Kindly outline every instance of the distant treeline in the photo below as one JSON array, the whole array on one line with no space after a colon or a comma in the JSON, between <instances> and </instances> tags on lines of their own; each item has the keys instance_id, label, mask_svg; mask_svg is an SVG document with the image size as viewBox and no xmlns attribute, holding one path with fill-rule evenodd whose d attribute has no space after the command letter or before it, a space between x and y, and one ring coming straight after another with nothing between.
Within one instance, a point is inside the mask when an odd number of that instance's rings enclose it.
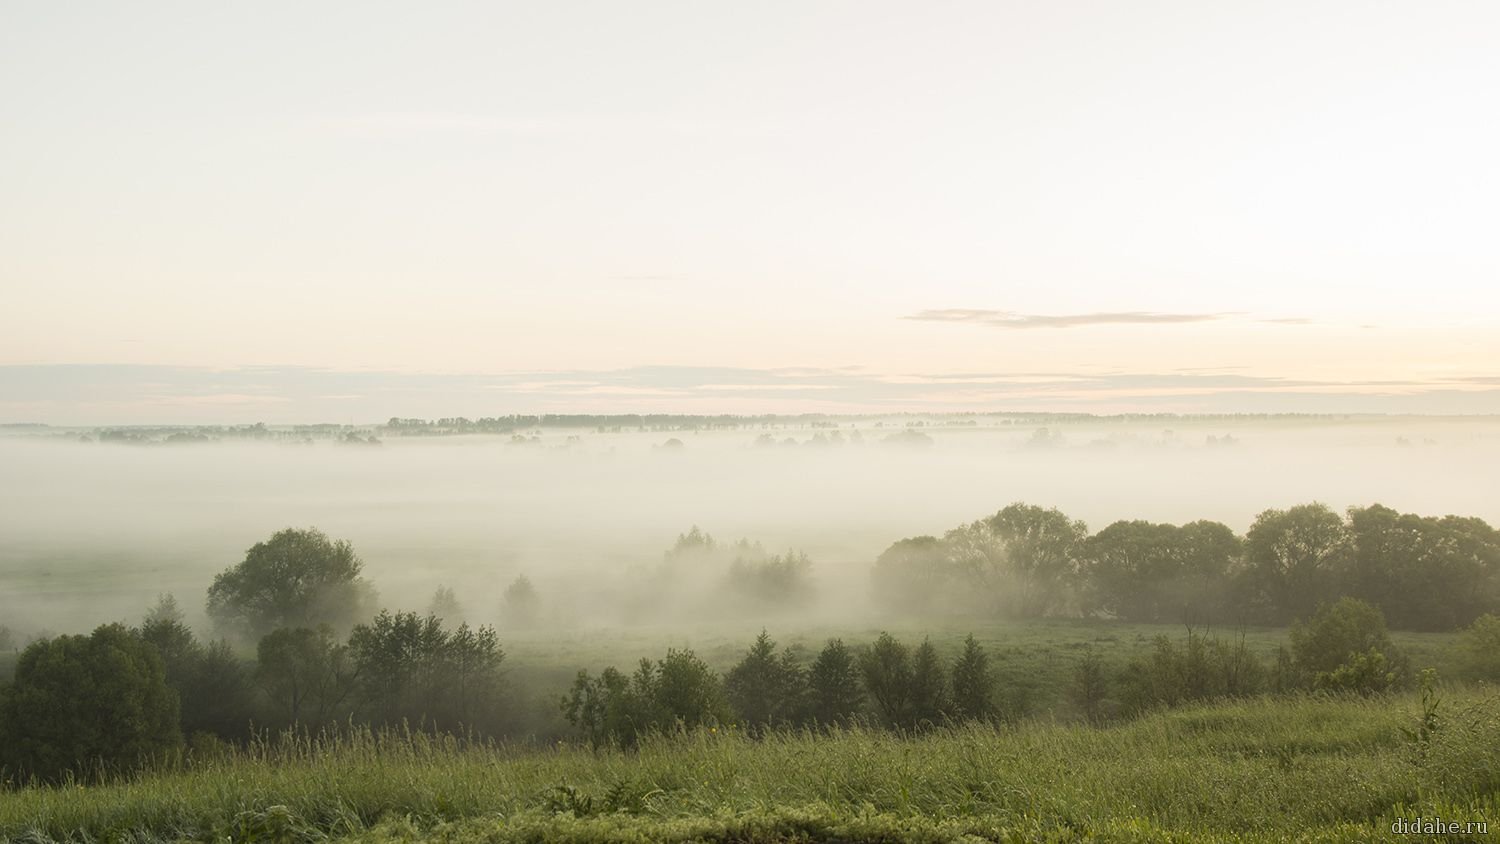
<instances>
[{"instance_id":1,"label":"distant treeline","mask_svg":"<svg viewBox=\"0 0 1500 844\"><path fill-rule=\"evenodd\" d=\"M1344 516L1319 503L1263 511L1242 538L1223 523L1202 520L1178 526L1138 520L1116 522L1095 533L1058 510L1016 503L987 518L952 529L941 537L921 536L899 540L880 555L873 568L875 594L886 610L918 616L960 613L995 614L1011 617L1111 617L1129 621L1277 625L1308 616L1318 605L1348 596L1376 606L1396 629L1435 631L1459 629L1486 613L1500 612L1500 532L1478 517L1431 517L1399 512L1379 504L1350 508Z\"/></svg>"}]
</instances>

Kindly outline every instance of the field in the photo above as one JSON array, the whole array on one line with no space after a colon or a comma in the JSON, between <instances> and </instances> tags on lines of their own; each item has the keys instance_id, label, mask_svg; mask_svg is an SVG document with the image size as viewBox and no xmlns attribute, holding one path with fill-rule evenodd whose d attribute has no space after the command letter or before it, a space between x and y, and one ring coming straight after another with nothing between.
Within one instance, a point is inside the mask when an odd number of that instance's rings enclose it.
<instances>
[{"instance_id":1,"label":"field","mask_svg":"<svg viewBox=\"0 0 1500 844\"><path fill-rule=\"evenodd\" d=\"M468 745L416 735L355 734L334 740L272 742L111 785L29 790L0 795L0 834L16 841L234 840L657 841L1365 841L1382 839L1398 816L1481 821L1500 819L1500 703L1490 691L1441 690L1436 730L1422 734L1422 702L1413 695L1377 699L1285 698L1183 708L1101 730L1032 720L1014 728L966 725L909 738L881 732L787 733L756 740L729 730L657 738L633 753L593 752L569 744L543 750Z\"/></svg>"}]
</instances>

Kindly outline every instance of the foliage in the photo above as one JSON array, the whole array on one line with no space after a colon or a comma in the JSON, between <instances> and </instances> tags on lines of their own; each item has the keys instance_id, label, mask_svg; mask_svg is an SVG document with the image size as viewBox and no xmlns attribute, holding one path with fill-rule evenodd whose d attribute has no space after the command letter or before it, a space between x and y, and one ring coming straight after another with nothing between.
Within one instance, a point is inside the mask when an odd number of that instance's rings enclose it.
<instances>
[{"instance_id":1,"label":"foliage","mask_svg":"<svg viewBox=\"0 0 1500 844\"><path fill-rule=\"evenodd\" d=\"M808 718L811 723L823 726L850 726L857 720L865 705L865 697L860 678L860 670L853 653L839 637L828 640L808 670L807 675L809 701Z\"/></svg>"},{"instance_id":2,"label":"foliage","mask_svg":"<svg viewBox=\"0 0 1500 844\"><path fill-rule=\"evenodd\" d=\"M1047 509L1016 502L1006 507L984 522L1005 547L1006 571L1012 596L1009 602L1012 613L1019 617L1035 617L1047 615L1071 601L1078 570L1078 554L1088 531L1083 521L1072 520L1055 508Z\"/></svg>"},{"instance_id":3,"label":"foliage","mask_svg":"<svg viewBox=\"0 0 1500 844\"><path fill-rule=\"evenodd\" d=\"M1178 526L1140 521L1119 521L1089 537L1084 550L1092 606L1124 620L1155 622L1165 621L1190 622L1214 616L1222 603L1225 578L1241 555L1241 540L1226 526L1216 522L1200 521Z\"/></svg>"},{"instance_id":4,"label":"foliage","mask_svg":"<svg viewBox=\"0 0 1500 844\"><path fill-rule=\"evenodd\" d=\"M361 708L377 723L394 724L404 722L427 725L434 729L455 729L491 726L499 714L496 710L501 665L505 656L492 627L470 628L465 622L449 632L435 616L420 617L415 614L383 611L368 624L358 625L350 635L348 650L358 678L357 694Z\"/></svg>"},{"instance_id":5,"label":"foliage","mask_svg":"<svg viewBox=\"0 0 1500 844\"><path fill-rule=\"evenodd\" d=\"M323 725L344 715L342 706L353 691L357 677L347 646L334 640L333 631L325 625L315 630L306 628L280 629L265 636L258 644L255 679L289 724Z\"/></svg>"},{"instance_id":6,"label":"foliage","mask_svg":"<svg viewBox=\"0 0 1500 844\"><path fill-rule=\"evenodd\" d=\"M169 594L161 597L136 632L144 640L154 646L162 659L167 683L176 692L179 702L181 731L188 736L205 733L224 739L235 739L244 735L253 717L254 697L246 667L226 641L201 644L182 620L183 616L174 597Z\"/></svg>"},{"instance_id":7,"label":"foliage","mask_svg":"<svg viewBox=\"0 0 1500 844\"><path fill-rule=\"evenodd\" d=\"M724 686L728 702L739 722L753 728L794 724L803 719L808 697L807 674L797 662L794 654L789 649L777 654L775 644L763 629L742 660L726 673Z\"/></svg>"},{"instance_id":8,"label":"foliage","mask_svg":"<svg viewBox=\"0 0 1500 844\"><path fill-rule=\"evenodd\" d=\"M1105 704L1108 694L1108 679L1103 663L1098 654L1092 647L1087 647L1076 665L1072 684L1069 689L1069 699L1083 715L1087 723L1098 725L1105 719Z\"/></svg>"},{"instance_id":9,"label":"foliage","mask_svg":"<svg viewBox=\"0 0 1500 844\"><path fill-rule=\"evenodd\" d=\"M1331 604L1324 604L1305 622L1294 625L1290 632L1291 652L1297 671L1315 688L1367 692L1383 691L1402 682L1407 674L1407 662L1391 642L1383 616L1378 609L1362 601L1345 597Z\"/></svg>"},{"instance_id":10,"label":"foliage","mask_svg":"<svg viewBox=\"0 0 1500 844\"><path fill-rule=\"evenodd\" d=\"M1130 661L1121 678L1121 701L1128 712L1137 713L1157 707L1172 707L1194 702L1250 696L1264 690L1266 673L1263 665L1248 649L1243 638L1233 642L1201 635L1189 629L1180 646L1164 635L1156 636L1150 656Z\"/></svg>"},{"instance_id":11,"label":"foliage","mask_svg":"<svg viewBox=\"0 0 1500 844\"><path fill-rule=\"evenodd\" d=\"M1380 606L1389 622L1404 629L1441 630L1461 628L1497 604L1497 577L1500 573L1500 533L1481 520L1449 516L1440 519L1400 513L1378 504L1363 508L1351 508L1348 513L1348 527L1352 549L1343 577L1343 593Z\"/></svg>"},{"instance_id":12,"label":"foliage","mask_svg":"<svg viewBox=\"0 0 1500 844\"><path fill-rule=\"evenodd\" d=\"M767 557L754 555L737 555L729 567L727 577L728 587L733 595L757 609L788 609L806 605L815 597L810 575L811 564L806 554L789 550L786 554Z\"/></svg>"},{"instance_id":13,"label":"foliage","mask_svg":"<svg viewBox=\"0 0 1500 844\"><path fill-rule=\"evenodd\" d=\"M1314 503L1295 506L1287 510L1267 510L1259 514L1246 535L1247 601L1257 607L1263 620L1282 621L1304 617L1333 593L1339 571L1344 567L1350 548L1344 525L1339 516L1324 504Z\"/></svg>"},{"instance_id":14,"label":"foliage","mask_svg":"<svg viewBox=\"0 0 1500 844\"><path fill-rule=\"evenodd\" d=\"M569 693L561 701L562 711L567 719L592 746L634 747L649 734L698 727L714 727L731 722L731 715L721 682L715 673L690 650L669 649L665 657L654 663L643 658L630 678L610 666L594 678L585 671L579 672Z\"/></svg>"},{"instance_id":15,"label":"foliage","mask_svg":"<svg viewBox=\"0 0 1500 844\"><path fill-rule=\"evenodd\" d=\"M168 684L161 657L153 646L121 624L99 626L90 636L68 635L37 641L23 651L13 680L0 704L0 735L6 739L0 749L0 762L26 776L55 781L70 773L81 777L133 768L148 760L176 750L182 744L177 696Z\"/></svg>"},{"instance_id":16,"label":"foliage","mask_svg":"<svg viewBox=\"0 0 1500 844\"><path fill-rule=\"evenodd\" d=\"M506 588L503 595L502 622L507 628L516 629L528 628L536 625L540 616L540 598L531 580L524 574L519 574Z\"/></svg>"},{"instance_id":17,"label":"foliage","mask_svg":"<svg viewBox=\"0 0 1500 844\"><path fill-rule=\"evenodd\" d=\"M1500 616L1492 613L1477 618L1464 632L1458 646L1460 672L1465 678L1500 684Z\"/></svg>"},{"instance_id":18,"label":"foliage","mask_svg":"<svg viewBox=\"0 0 1500 844\"><path fill-rule=\"evenodd\" d=\"M333 541L317 529L286 529L251 548L242 562L217 575L208 591L208 614L222 630L254 640L280 627L314 627L325 623L338 627L352 624L362 616L373 599L373 588L361 576L362 564L347 541Z\"/></svg>"},{"instance_id":19,"label":"foliage","mask_svg":"<svg viewBox=\"0 0 1500 844\"><path fill-rule=\"evenodd\" d=\"M913 673L909 649L887 632L882 632L875 643L860 653L859 662L866 689L881 721L888 726L904 726L911 722Z\"/></svg>"},{"instance_id":20,"label":"foliage","mask_svg":"<svg viewBox=\"0 0 1500 844\"><path fill-rule=\"evenodd\" d=\"M1199 626L1219 622L1279 625L1307 616L1320 604L1346 595L1378 606L1395 627L1411 630L1449 630L1462 627L1486 612L1500 612L1500 532L1478 518L1405 515L1381 505L1350 509L1346 519L1319 502L1260 512L1243 540L1223 523L1201 520L1178 526L1137 520L1116 522L1088 537L1085 526L1056 511L1016 502L988 518L954 528L941 537L919 536L898 540L881 553L871 569L874 597L886 612L930 618L938 615L1101 616L1136 622L1174 621Z\"/></svg>"},{"instance_id":21,"label":"foliage","mask_svg":"<svg viewBox=\"0 0 1500 844\"><path fill-rule=\"evenodd\" d=\"M945 670L930 639L925 637L923 642L915 651L912 658L911 681L909 696L910 706L909 719L912 727L930 727L943 721L951 709L950 694Z\"/></svg>"},{"instance_id":22,"label":"foliage","mask_svg":"<svg viewBox=\"0 0 1500 844\"><path fill-rule=\"evenodd\" d=\"M462 621L464 617L463 610L454 590L450 586L440 585L435 591L428 607L428 615L433 616L450 623Z\"/></svg>"},{"instance_id":23,"label":"foliage","mask_svg":"<svg viewBox=\"0 0 1500 844\"><path fill-rule=\"evenodd\" d=\"M955 660L952 670L952 715L962 719L987 719L995 715L996 707L994 697L994 678L991 671L988 655L972 634L965 637L962 654Z\"/></svg>"}]
</instances>

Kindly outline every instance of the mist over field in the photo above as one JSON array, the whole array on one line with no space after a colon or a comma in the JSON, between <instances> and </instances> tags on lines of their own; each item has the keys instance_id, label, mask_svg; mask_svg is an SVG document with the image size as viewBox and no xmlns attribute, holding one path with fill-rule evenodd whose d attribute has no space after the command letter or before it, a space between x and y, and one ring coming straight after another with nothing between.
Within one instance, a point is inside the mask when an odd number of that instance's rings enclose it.
<instances>
[{"instance_id":1,"label":"mist over field","mask_svg":"<svg viewBox=\"0 0 1500 844\"><path fill-rule=\"evenodd\" d=\"M654 601L631 603L678 537L695 526L726 544L744 538L772 553L805 552L815 589L812 603L755 619L793 616L799 625L878 619L869 599L869 566L882 551L902 537L941 533L1018 501L1059 509L1096 530L1123 518L1178 523L1210 518L1242 534L1261 510L1320 500L1337 510L1376 503L1425 515L1460 514L1500 523L1500 500L1491 468L1500 464L1500 421L1492 418L1282 417L1025 419L940 417L844 418L831 427L794 423L721 429L605 432L580 428L527 429L522 435L382 436L379 447L320 440L309 444L229 440L176 444L85 442L58 433L0 436L0 619L20 634L78 632L110 620L135 621L160 593L175 593L193 626L207 630L202 597L214 575L241 560L249 547L285 527L314 527L353 544L385 608L425 611L438 586L451 586L471 622L495 623L506 586L522 573L535 582L546 626L671 625L719 617L714 607L700 606L711 583L680 577Z\"/></svg>"}]
</instances>

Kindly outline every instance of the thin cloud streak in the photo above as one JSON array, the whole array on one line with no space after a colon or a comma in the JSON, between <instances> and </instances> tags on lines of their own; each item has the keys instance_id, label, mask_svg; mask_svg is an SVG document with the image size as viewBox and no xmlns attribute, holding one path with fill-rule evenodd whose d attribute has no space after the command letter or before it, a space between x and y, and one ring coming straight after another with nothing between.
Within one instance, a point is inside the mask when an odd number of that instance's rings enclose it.
<instances>
[{"instance_id":1,"label":"thin cloud streak","mask_svg":"<svg viewBox=\"0 0 1500 844\"><path fill-rule=\"evenodd\" d=\"M924 310L902 318L917 321L967 323L1005 329L1068 328L1101 325L1156 325L1206 322L1219 320L1238 315L1231 312L1203 313L1169 313L1142 311L1112 312L1054 315L1027 314L1001 310L952 308Z\"/></svg>"}]
</instances>

